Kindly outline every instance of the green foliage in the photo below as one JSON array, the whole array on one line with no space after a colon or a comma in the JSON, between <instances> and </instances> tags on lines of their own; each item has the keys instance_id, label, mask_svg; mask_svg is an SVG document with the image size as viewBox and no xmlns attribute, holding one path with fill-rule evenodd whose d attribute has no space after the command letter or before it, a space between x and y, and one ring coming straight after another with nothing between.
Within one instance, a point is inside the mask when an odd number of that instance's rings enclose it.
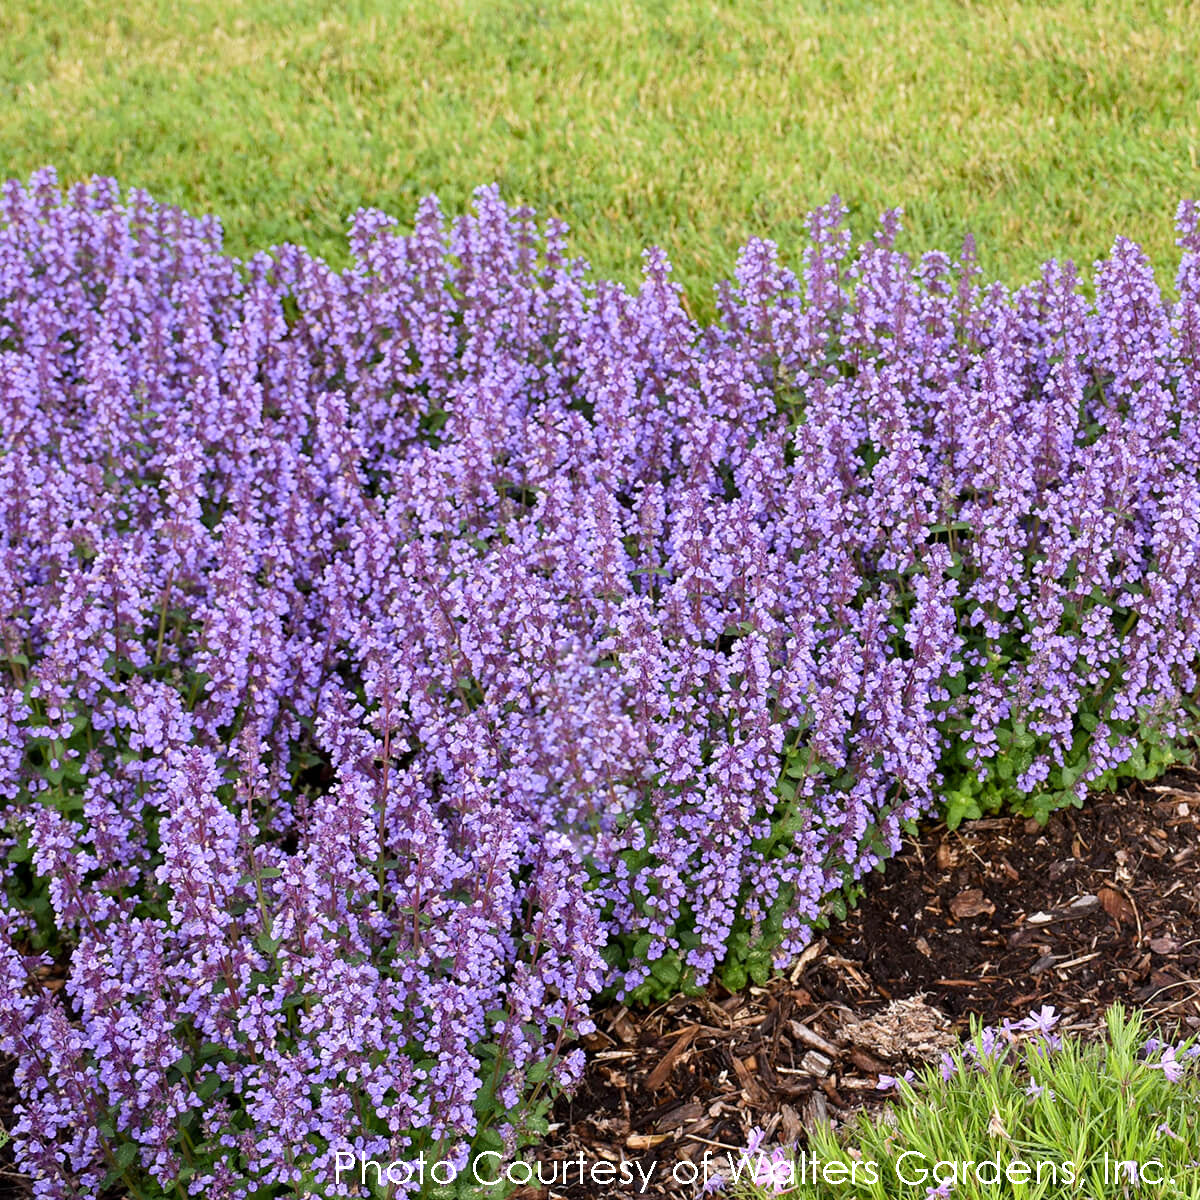
<instances>
[{"instance_id":1,"label":"green foliage","mask_svg":"<svg viewBox=\"0 0 1200 1200\"><path fill-rule=\"evenodd\" d=\"M1096 1044L1065 1036L1060 1050L1051 1050L1041 1036L1019 1040L1003 1056L990 1055L978 1024L966 1048L950 1053L954 1071L948 1080L938 1067L927 1066L912 1083L901 1083L898 1099L882 1113L863 1113L837 1134L826 1124L812 1130L804 1160L794 1161L796 1186L786 1193L798 1200L832 1200L850 1195L868 1200L947 1194L958 1200L1039 1200L1052 1197L1157 1196L1193 1200L1200 1196L1200 1176L1194 1167L1200 1148L1200 1073L1183 1045L1174 1048L1180 1062L1191 1063L1176 1083L1158 1066L1161 1048L1146 1054L1142 1015L1117 1006L1108 1013L1106 1036ZM777 1192L751 1183L751 1170L742 1170L739 1182L726 1193L738 1200L764 1200ZM1022 1162L1032 1169L992 1183L993 1167L984 1168L982 1183L973 1169L986 1161L997 1161L1001 1173ZM1137 1163L1147 1178L1136 1184L1117 1163ZM932 1192L950 1173L954 1164L957 1177L944 1193ZM856 1163L854 1188L848 1185ZM1161 1173L1163 1185L1150 1182Z\"/></svg>"},{"instance_id":2,"label":"green foliage","mask_svg":"<svg viewBox=\"0 0 1200 1200\"><path fill-rule=\"evenodd\" d=\"M1047 739L1036 739L1019 724L1001 727L997 735L1001 746L986 780L967 762L961 744L947 757L947 778L952 781L945 792L944 820L952 831L964 821L1002 812L1033 818L1044 825L1054 811L1067 806L1082 807L1083 800L1074 789L1092 765L1093 742L1090 735L1098 720L1095 710L1085 710L1079 717L1079 729L1070 756L1063 765L1052 767L1048 780L1031 793L1017 791L1012 780L1031 765L1035 753L1046 748ZM1174 764L1189 761L1191 754L1185 746L1165 741L1156 723L1148 718L1143 722L1110 722L1113 731L1107 740L1111 748L1124 736L1133 736L1138 744L1129 759L1099 775L1088 784L1092 792L1111 790L1126 780L1153 780Z\"/></svg>"}]
</instances>

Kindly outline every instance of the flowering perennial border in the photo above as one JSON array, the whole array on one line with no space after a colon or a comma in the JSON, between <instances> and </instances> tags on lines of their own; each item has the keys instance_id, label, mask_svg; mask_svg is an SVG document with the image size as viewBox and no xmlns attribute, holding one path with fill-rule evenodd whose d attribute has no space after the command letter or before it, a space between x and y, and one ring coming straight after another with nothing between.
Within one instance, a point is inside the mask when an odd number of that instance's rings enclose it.
<instances>
[{"instance_id":1,"label":"flowering perennial border","mask_svg":"<svg viewBox=\"0 0 1200 1200\"><path fill-rule=\"evenodd\" d=\"M711 328L690 320L663 254L648 250L640 291L596 281L565 251L565 231L480 190L473 213L451 223L429 199L407 237L381 212L359 211L350 232L355 264L340 273L292 245L239 264L221 253L220 228L98 179L65 191L48 171L3 188L0 234L0 591L0 784L9 806L0 1044L19 1058L18 1158L44 1196L88 1195L113 1178L136 1195L330 1195L336 1151L391 1158L427 1147L457 1159L535 1135L548 1092L577 1076L588 1002L604 987L632 997L763 973L804 946L831 903L896 847L904 821L939 810L955 821L1004 804L1041 815L1118 776L1158 771L1195 731L1200 625L1200 234L1195 206L1182 205L1178 302L1164 304L1142 252L1119 238L1088 303L1072 268L1055 263L1017 293L981 281L970 250L911 261L894 250L896 212L855 252L838 201L816 212L798 274L764 241L748 243ZM67 964L62 990L41 986L54 961Z\"/></svg>"}]
</instances>

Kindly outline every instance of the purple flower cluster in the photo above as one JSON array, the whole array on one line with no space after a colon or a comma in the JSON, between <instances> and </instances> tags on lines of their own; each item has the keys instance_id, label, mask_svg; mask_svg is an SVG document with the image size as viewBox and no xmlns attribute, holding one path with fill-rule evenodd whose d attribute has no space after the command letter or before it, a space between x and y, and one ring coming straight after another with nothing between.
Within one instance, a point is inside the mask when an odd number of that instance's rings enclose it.
<instances>
[{"instance_id":1,"label":"purple flower cluster","mask_svg":"<svg viewBox=\"0 0 1200 1200\"><path fill-rule=\"evenodd\" d=\"M650 250L638 292L593 280L565 251L565 231L480 190L473 213L450 223L429 199L406 236L381 212L359 211L351 231L354 265L339 272L291 245L239 264L220 252L220 229L98 179L61 193L50 171L0 200L0 783L11 809L0 1042L19 1057L18 1153L45 1196L91 1190L108 1173L216 1197L328 1190L338 1149L391 1158L419 1146L465 1156L494 1111L508 1139L547 1083L569 1082L579 1060L563 1049L604 982L622 992L707 980L725 959L800 950L827 897L895 849L902 823L958 796L961 806L1069 795L1192 731L1200 637L1200 232L1194 207L1181 210L1180 301L1167 306L1138 247L1119 240L1088 304L1071 269L1054 263L1020 292L982 286L972 256L927 255L915 266L893 249L896 213L854 254L838 202L818 211L799 275L764 241L746 246L712 328L690 320L663 254ZM39 988L49 957L68 963L61 993Z\"/></svg>"}]
</instances>

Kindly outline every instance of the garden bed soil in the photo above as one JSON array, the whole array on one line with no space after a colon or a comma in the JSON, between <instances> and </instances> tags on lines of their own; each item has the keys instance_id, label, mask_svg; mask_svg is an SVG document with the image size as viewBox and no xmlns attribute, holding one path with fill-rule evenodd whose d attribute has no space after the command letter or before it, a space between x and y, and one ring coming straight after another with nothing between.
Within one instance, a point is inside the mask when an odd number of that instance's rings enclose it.
<instances>
[{"instance_id":1,"label":"garden bed soil","mask_svg":"<svg viewBox=\"0 0 1200 1200\"><path fill-rule=\"evenodd\" d=\"M715 986L702 997L678 998L645 1012L614 1005L597 1016L597 1032L586 1040L589 1064L579 1090L556 1107L550 1140L536 1152L540 1164L636 1160L655 1181L640 1195L693 1198L696 1188L673 1185L675 1164L742 1148L748 1130L757 1124L773 1139L794 1140L815 1120L841 1121L863 1106L881 1103L877 1076L919 1064L966 1033L971 1013L992 1024L1050 1003L1064 1015L1060 1028L1087 1035L1096 1031L1114 1000L1143 1008L1152 1022L1181 1034L1200 1030L1200 771L1176 770L1159 782L1108 794L1054 815L1045 828L1018 818L985 818L949 832L943 824L927 826L870 882L860 906L813 944L787 977L733 995ZM575 1183L565 1187L521 1189L514 1200L614 1200L639 1191ZM0 1168L0 1198L30 1194L5 1153ZM9 1125L14 1098L8 1069L0 1073L0 1120Z\"/></svg>"},{"instance_id":2,"label":"garden bed soil","mask_svg":"<svg viewBox=\"0 0 1200 1200\"><path fill-rule=\"evenodd\" d=\"M640 1014L618 1005L603 1012L590 1039L587 1074L573 1098L558 1103L551 1142L538 1150L537 1160L636 1161L658 1167L646 1195L692 1197L696 1187L674 1186L670 1174L683 1157L698 1163L705 1150L740 1149L752 1125L788 1142L816 1120L841 1121L865 1105L881 1103L877 1076L916 1065L967 1031L971 1013L993 1024L1051 1003L1063 1016L1060 1028L1087 1036L1097 1031L1113 1001L1143 1008L1150 1022L1180 1035L1200 1031L1200 772L1179 769L1153 785L1140 785L1055 814L1044 828L1019 818L985 818L950 832L941 824L928 826L871 880L860 906L815 943L788 977L732 996L715 987L701 998L679 998ZM614 1198L622 1189L574 1185L523 1191L521 1200Z\"/></svg>"}]
</instances>

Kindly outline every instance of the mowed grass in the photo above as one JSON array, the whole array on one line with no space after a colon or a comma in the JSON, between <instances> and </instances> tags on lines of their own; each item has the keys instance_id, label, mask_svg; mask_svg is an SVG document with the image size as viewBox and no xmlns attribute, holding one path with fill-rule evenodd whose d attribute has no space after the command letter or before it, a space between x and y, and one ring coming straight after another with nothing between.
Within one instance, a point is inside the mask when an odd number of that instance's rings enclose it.
<instances>
[{"instance_id":1,"label":"mowed grass","mask_svg":"<svg viewBox=\"0 0 1200 1200\"><path fill-rule=\"evenodd\" d=\"M408 221L420 196L436 191L449 211L462 211L476 185L497 181L506 197L570 222L574 248L604 274L635 281L645 244L665 246L697 312L711 312L711 283L732 270L738 246L753 234L776 238L789 254L804 240L804 213L837 191L850 206L856 230L866 234L881 209L904 206L908 250L957 249L966 230L975 232L985 269L1012 284L1024 281L1052 253L1088 267L1122 233L1140 240L1160 270L1175 259L1173 216L1180 198L1200 195L1200 9L1149 4L813 4L742 0L737 3L474 0L332 3L224 0L182 5L153 0L10 0L0 7L0 166L7 177L53 163L67 180L101 172L149 189L159 198L222 217L230 250L241 255L289 239L344 263L346 218L360 204L380 207Z\"/></svg>"}]
</instances>

